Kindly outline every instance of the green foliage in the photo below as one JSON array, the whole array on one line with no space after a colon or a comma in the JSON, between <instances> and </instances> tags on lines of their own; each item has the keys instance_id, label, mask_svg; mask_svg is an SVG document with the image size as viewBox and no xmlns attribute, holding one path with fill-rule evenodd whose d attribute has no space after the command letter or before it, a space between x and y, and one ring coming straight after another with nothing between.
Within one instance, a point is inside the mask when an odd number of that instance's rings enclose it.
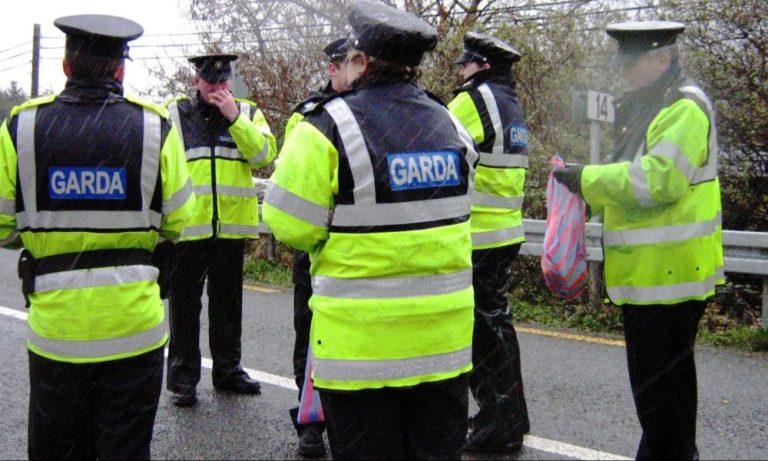
<instances>
[{"instance_id":1,"label":"green foliage","mask_svg":"<svg viewBox=\"0 0 768 461\"><path fill-rule=\"evenodd\" d=\"M280 264L270 262L266 260L257 260L249 259L245 261L244 272L244 278L247 280L275 287L286 289L292 287L292 274L290 268Z\"/></svg>"},{"instance_id":2,"label":"green foliage","mask_svg":"<svg viewBox=\"0 0 768 461\"><path fill-rule=\"evenodd\" d=\"M0 89L0 123L8 117L12 108L15 106L20 104L28 99L22 88L19 87L17 81L12 81L9 89Z\"/></svg>"},{"instance_id":3,"label":"green foliage","mask_svg":"<svg viewBox=\"0 0 768 461\"><path fill-rule=\"evenodd\" d=\"M618 334L622 333L621 312L619 308L608 306L603 311L591 312L580 305L571 305L562 303L549 305L516 300L513 296L509 298L514 322L533 323L555 328L569 328L588 332Z\"/></svg>"},{"instance_id":4,"label":"green foliage","mask_svg":"<svg viewBox=\"0 0 768 461\"><path fill-rule=\"evenodd\" d=\"M768 329L741 326L728 329L723 331L713 332L706 329L701 329L698 338L698 343L722 347L730 347L748 351L759 352L764 352L768 351Z\"/></svg>"}]
</instances>

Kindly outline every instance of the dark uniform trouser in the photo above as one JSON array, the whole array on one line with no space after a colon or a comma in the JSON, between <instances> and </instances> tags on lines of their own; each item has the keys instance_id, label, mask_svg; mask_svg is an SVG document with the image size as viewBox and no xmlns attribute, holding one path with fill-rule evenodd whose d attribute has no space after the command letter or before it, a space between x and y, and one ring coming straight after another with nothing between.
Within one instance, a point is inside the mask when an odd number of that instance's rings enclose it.
<instances>
[{"instance_id":1,"label":"dark uniform trouser","mask_svg":"<svg viewBox=\"0 0 768 461\"><path fill-rule=\"evenodd\" d=\"M187 392L193 390L200 380L201 366L201 355L199 341L202 304L201 299L206 276L208 280L207 290L208 298L209 343L213 364L213 383L215 388L227 380L245 373L241 366L242 295L242 282L245 241L241 239L206 239L197 241L183 242L178 243L178 265L173 277L169 308L170 333L167 386L171 392Z\"/></svg>"},{"instance_id":2,"label":"dark uniform trouser","mask_svg":"<svg viewBox=\"0 0 768 461\"><path fill-rule=\"evenodd\" d=\"M697 381L694 354L694 345L699 323L706 306L706 301L691 301L671 306L622 306L630 382L637 412L643 432L636 459L699 459L695 442L697 405Z\"/></svg>"},{"instance_id":3,"label":"dark uniform trouser","mask_svg":"<svg viewBox=\"0 0 768 461\"><path fill-rule=\"evenodd\" d=\"M305 378L305 374L308 351L309 339L312 317L312 313L308 305L312 292L311 286L297 283L294 287L294 318L295 342L293 356L294 372L296 383L299 389L299 399L300 401L302 388Z\"/></svg>"},{"instance_id":4,"label":"dark uniform trouser","mask_svg":"<svg viewBox=\"0 0 768 461\"><path fill-rule=\"evenodd\" d=\"M29 404L28 449L29 459L106 459L129 460L150 459L150 446L155 418L162 386L163 360L163 347L135 357L99 363L78 364L54 361L29 352L30 392Z\"/></svg>"},{"instance_id":5,"label":"dark uniform trouser","mask_svg":"<svg viewBox=\"0 0 768 461\"><path fill-rule=\"evenodd\" d=\"M294 374L298 390L298 398L300 402L305 378L312 313L309 307L309 301L312 295L311 280L309 276L309 258L305 256L294 259L294 294L293 298L294 306L294 319L295 341L293 354ZM299 425L297 421L299 406L289 409L289 416L300 434L308 426L313 425L322 431L325 427L323 422L304 425Z\"/></svg>"},{"instance_id":6,"label":"dark uniform trouser","mask_svg":"<svg viewBox=\"0 0 768 461\"><path fill-rule=\"evenodd\" d=\"M473 369L469 377L470 388L479 408L478 412L472 419L472 429L483 441L487 432L489 442L504 444L521 438L530 428L521 370L520 348L512 322L506 295L509 289L512 267L521 247L519 243L503 247L473 251L473 282L475 301L475 319L473 337ZM498 439L505 436L511 438L506 441Z\"/></svg>"},{"instance_id":7,"label":"dark uniform trouser","mask_svg":"<svg viewBox=\"0 0 768 461\"><path fill-rule=\"evenodd\" d=\"M320 395L326 418L326 424L333 460L358 459L460 459L467 428L468 396L466 374L453 379L403 388L387 388L345 392L320 389Z\"/></svg>"}]
</instances>

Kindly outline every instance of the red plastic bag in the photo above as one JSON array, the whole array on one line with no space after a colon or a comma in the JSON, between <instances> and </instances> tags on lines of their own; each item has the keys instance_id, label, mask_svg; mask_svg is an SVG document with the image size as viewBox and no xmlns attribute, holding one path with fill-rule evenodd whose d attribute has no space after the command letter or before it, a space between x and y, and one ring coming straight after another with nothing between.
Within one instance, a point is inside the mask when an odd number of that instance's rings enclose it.
<instances>
[{"instance_id":1,"label":"red plastic bag","mask_svg":"<svg viewBox=\"0 0 768 461\"><path fill-rule=\"evenodd\" d=\"M299 411L297 417L297 422L302 425L313 423L324 422L324 412L321 403L318 391L314 388L311 376L313 368L313 364L314 360L311 348L311 345L308 350L305 372L305 379L303 384L301 398L299 406Z\"/></svg>"},{"instance_id":2,"label":"red plastic bag","mask_svg":"<svg viewBox=\"0 0 768 461\"><path fill-rule=\"evenodd\" d=\"M541 265L545 282L549 289L556 294L569 300L573 300L584 292L588 285L588 267L586 254L585 217L586 206L580 195L572 193L555 179L551 171L547 185L547 216ZM565 163L558 154L551 159L552 168L565 168Z\"/></svg>"}]
</instances>

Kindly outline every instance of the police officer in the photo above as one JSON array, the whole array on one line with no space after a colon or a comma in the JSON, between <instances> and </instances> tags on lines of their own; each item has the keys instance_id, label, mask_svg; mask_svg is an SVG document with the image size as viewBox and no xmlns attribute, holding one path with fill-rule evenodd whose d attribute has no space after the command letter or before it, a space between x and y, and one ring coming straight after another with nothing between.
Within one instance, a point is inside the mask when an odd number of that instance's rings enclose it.
<instances>
[{"instance_id":1,"label":"police officer","mask_svg":"<svg viewBox=\"0 0 768 461\"><path fill-rule=\"evenodd\" d=\"M309 255L301 250L294 253L293 270L294 296L294 318L295 340L293 359L295 380L299 390L298 398L300 401L305 377L309 336L312 314L308 304L312 293L309 271L310 266ZM327 71L330 79L325 86L311 93L307 99L297 106L286 125L286 139L290 130L303 118L306 113L311 112L320 101L339 92L347 90L346 62L347 38L340 38L326 45L323 50L328 59ZM295 426L299 437L298 451L302 456L313 457L325 455L326 450L322 435L325 423L299 424L297 420L299 407L293 407L289 412L291 419Z\"/></svg>"},{"instance_id":2,"label":"police officer","mask_svg":"<svg viewBox=\"0 0 768 461\"><path fill-rule=\"evenodd\" d=\"M216 390L242 394L260 394L260 383L250 378L241 365L242 283L245 241L258 238L258 199L252 181L251 169L267 166L276 155L276 143L262 112L253 101L234 98L230 91L231 62L237 59L236 55L219 54L193 57L188 60L197 68L194 83L197 89L195 97L179 96L167 104L170 114L181 134L191 177L198 200L195 212L182 234L178 249L180 270L174 273L170 303L170 331L167 388L174 393L171 401L178 406L193 406L196 402L196 386L200 379L201 357L199 342L201 300L204 284L207 278L208 310L210 346L213 362L213 384Z\"/></svg>"},{"instance_id":3,"label":"police officer","mask_svg":"<svg viewBox=\"0 0 768 461\"><path fill-rule=\"evenodd\" d=\"M0 127L0 238L9 243L18 231L24 247L19 265L25 295L30 304L28 337L30 384L28 455L30 459L149 459L155 414L162 386L163 347L167 340L157 269L153 265L152 251L159 238L177 239L195 204L179 138L164 108L123 95L124 62L128 55L128 42L142 35L142 26L122 17L95 15L59 17L53 24L67 35L63 70L68 80L62 93L30 100L13 109L9 120Z\"/></svg>"},{"instance_id":4,"label":"police officer","mask_svg":"<svg viewBox=\"0 0 768 461\"><path fill-rule=\"evenodd\" d=\"M467 129L479 146L480 158L475 181L471 214L473 277L475 304L475 319L473 341L473 369L469 377L471 391L479 407L477 414L469 422L470 427L464 450L494 453L508 453L519 449L530 427L522 380L520 350L507 300L512 266L525 239L522 224L522 209L527 165L528 131L511 72L512 66L522 55L505 41L478 32L468 32L464 37L464 53L457 61L464 81L448 107Z\"/></svg>"},{"instance_id":5,"label":"police officer","mask_svg":"<svg viewBox=\"0 0 768 461\"><path fill-rule=\"evenodd\" d=\"M313 381L321 396L333 459L362 459L459 458L467 424L468 392L466 374L471 368L472 298L469 218L473 168L477 156L472 139L442 104L432 99L416 85L422 56L437 44L437 31L421 19L379 2L361 1L351 5L348 19L352 32L347 59L351 90L323 101L291 130L283 147L265 199L264 219L280 241L311 254L312 296L309 302L313 313L310 340L314 362Z\"/></svg>"},{"instance_id":6,"label":"police officer","mask_svg":"<svg viewBox=\"0 0 768 461\"><path fill-rule=\"evenodd\" d=\"M697 387L693 345L708 298L714 295L716 285L724 283L722 244L721 202L717 168L718 161L717 132L712 104L701 88L684 75L680 67L676 39L686 26L677 22L651 21L611 24L606 32L619 43L614 60L631 90L617 102L615 147L609 164L565 168L555 172L555 177L572 191L580 193L593 211L602 212L604 217L603 237L606 287L611 302L622 307L630 382L637 412L643 432L637 454L637 459L699 459L696 444Z\"/></svg>"}]
</instances>

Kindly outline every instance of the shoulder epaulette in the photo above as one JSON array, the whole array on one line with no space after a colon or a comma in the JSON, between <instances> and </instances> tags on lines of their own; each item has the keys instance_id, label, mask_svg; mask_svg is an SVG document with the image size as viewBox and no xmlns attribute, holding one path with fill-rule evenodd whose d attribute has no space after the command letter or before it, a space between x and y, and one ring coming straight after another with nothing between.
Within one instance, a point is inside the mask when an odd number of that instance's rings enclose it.
<instances>
[{"instance_id":1,"label":"shoulder epaulette","mask_svg":"<svg viewBox=\"0 0 768 461\"><path fill-rule=\"evenodd\" d=\"M341 98L356 91L354 90L349 90L340 92L329 95L317 101L315 105L304 112L300 112L305 116L308 116L312 114L317 113L325 105L334 100L338 98Z\"/></svg>"},{"instance_id":2,"label":"shoulder epaulette","mask_svg":"<svg viewBox=\"0 0 768 461\"><path fill-rule=\"evenodd\" d=\"M156 113L165 119L169 119L169 114L167 109L165 106L157 104L144 100L132 95L124 95L125 99L135 104L139 105Z\"/></svg>"},{"instance_id":3,"label":"shoulder epaulette","mask_svg":"<svg viewBox=\"0 0 768 461\"><path fill-rule=\"evenodd\" d=\"M255 102L248 99L242 98L234 98L236 103L245 103L249 105L254 107L258 107L258 104Z\"/></svg>"},{"instance_id":4,"label":"shoulder epaulette","mask_svg":"<svg viewBox=\"0 0 768 461\"><path fill-rule=\"evenodd\" d=\"M185 95L180 95L172 98L162 103L162 106L167 108L169 105L175 102L178 102L189 99L189 97Z\"/></svg>"},{"instance_id":5,"label":"shoulder epaulette","mask_svg":"<svg viewBox=\"0 0 768 461\"><path fill-rule=\"evenodd\" d=\"M424 89L423 90L428 97L441 105L445 107L446 105L442 99L438 96Z\"/></svg>"},{"instance_id":6,"label":"shoulder epaulette","mask_svg":"<svg viewBox=\"0 0 768 461\"><path fill-rule=\"evenodd\" d=\"M51 103L56 99L57 95L49 95L35 98L26 101L21 104L16 106L11 109L10 116L13 116L26 109Z\"/></svg>"}]
</instances>

